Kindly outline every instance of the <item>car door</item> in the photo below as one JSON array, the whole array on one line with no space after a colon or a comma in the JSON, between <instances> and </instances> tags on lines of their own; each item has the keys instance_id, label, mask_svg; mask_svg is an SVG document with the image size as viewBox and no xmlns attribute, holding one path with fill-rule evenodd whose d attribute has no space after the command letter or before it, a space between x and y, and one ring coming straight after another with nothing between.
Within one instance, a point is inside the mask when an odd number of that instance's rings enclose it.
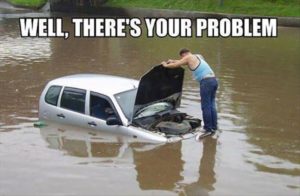
<instances>
[{"instance_id":1,"label":"car door","mask_svg":"<svg viewBox=\"0 0 300 196\"><path fill-rule=\"evenodd\" d=\"M56 114L57 114L59 98L62 90L63 89L62 86L56 85L50 85L52 86L47 86L43 92L39 102L39 119L42 120L47 120L56 122L57 121L57 117Z\"/></svg>"},{"instance_id":2,"label":"car door","mask_svg":"<svg viewBox=\"0 0 300 196\"><path fill-rule=\"evenodd\" d=\"M88 96L89 98L89 103L87 108L88 110L88 115L86 120L86 124L91 128L96 129L103 132L120 134L124 128L122 125L112 125L110 126L106 124L106 121L108 117L115 116L121 122L119 115L112 102L110 98L104 95L94 92L90 92Z\"/></svg>"},{"instance_id":3,"label":"car door","mask_svg":"<svg viewBox=\"0 0 300 196\"><path fill-rule=\"evenodd\" d=\"M74 125L77 126L83 126L85 122L86 114L85 108L86 100L86 90L76 88L68 87L64 87L61 97L60 96L58 107L55 116L57 120L56 121L61 123Z\"/></svg>"}]
</instances>

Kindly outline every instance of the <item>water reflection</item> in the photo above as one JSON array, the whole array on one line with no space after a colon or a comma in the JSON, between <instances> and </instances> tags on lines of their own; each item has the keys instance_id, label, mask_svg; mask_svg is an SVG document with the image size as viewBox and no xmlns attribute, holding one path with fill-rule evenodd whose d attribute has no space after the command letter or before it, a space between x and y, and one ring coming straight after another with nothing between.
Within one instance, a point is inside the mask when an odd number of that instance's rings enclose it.
<instances>
[{"instance_id":1,"label":"water reflection","mask_svg":"<svg viewBox=\"0 0 300 196\"><path fill-rule=\"evenodd\" d=\"M1 31L0 43L1 47L0 48L0 66L26 66L35 62L37 63L47 61L51 57L52 51L50 47L50 39L46 38L44 39L40 39L24 38L20 37L20 33L18 25L12 25L8 20L3 20L1 22L0 33Z\"/></svg>"},{"instance_id":2,"label":"water reflection","mask_svg":"<svg viewBox=\"0 0 300 196\"><path fill-rule=\"evenodd\" d=\"M200 185L211 191L214 190L213 184L216 182L215 174L214 170L215 162L216 156L215 158L216 152L216 148L217 140L210 137L208 138L206 138L203 142L203 155L201 159L200 168L200 177L198 181Z\"/></svg>"},{"instance_id":3,"label":"water reflection","mask_svg":"<svg viewBox=\"0 0 300 196\"><path fill-rule=\"evenodd\" d=\"M177 182L182 180L181 172L183 169L183 162L181 159L181 143L165 145L157 149L146 152L148 153L142 152L134 151L133 156L134 162L136 166L137 174L137 179L139 183L140 188L144 190L158 189L161 190L171 190L175 188Z\"/></svg>"},{"instance_id":4,"label":"water reflection","mask_svg":"<svg viewBox=\"0 0 300 196\"><path fill-rule=\"evenodd\" d=\"M40 129L40 133L47 143L49 148L60 150L71 156L91 158L80 163L88 164L93 163L102 164L113 163L117 164L132 163L136 172L136 179L141 190L160 190L173 191L179 194L195 195L206 194L214 189L214 184L216 181L214 169L216 152L217 140L209 137L202 142L196 142L186 141L170 144L163 145L140 143L129 143L108 135L104 136L96 131L79 129L75 127L55 124L51 124ZM196 154L191 154L190 148Z\"/></svg>"},{"instance_id":5,"label":"water reflection","mask_svg":"<svg viewBox=\"0 0 300 196\"><path fill-rule=\"evenodd\" d=\"M217 140L210 137L209 137L204 140L203 141L203 152L200 163L199 172L199 177L196 182L194 182L185 186L184 188L186 195L209 195L208 193L214 190L215 190L214 185L216 182L215 172L214 170L216 158Z\"/></svg>"}]
</instances>

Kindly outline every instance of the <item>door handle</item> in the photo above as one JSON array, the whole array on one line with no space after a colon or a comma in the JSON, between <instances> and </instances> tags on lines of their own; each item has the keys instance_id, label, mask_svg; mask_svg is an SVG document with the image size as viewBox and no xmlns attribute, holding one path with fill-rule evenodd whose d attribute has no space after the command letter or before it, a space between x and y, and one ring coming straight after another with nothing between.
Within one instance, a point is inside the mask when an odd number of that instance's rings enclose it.
<instances>
[{"instance_id":1,"label":"door handle","mask_svg":"<svg viewBox=\"0 0 300 196\"><path fill-rule=\"evenodd\" d=\"M57 114L57 118L58 117L62 119L65 118L64 114L60 113L62 114Z\"/></svg>"},{"instance_id":2,"label":"door handle","mask_svg":"<svg viewBox=\"0 0 300 196\"><path fill-rule=\"evenodd\" d=\"M94 127L98 125L93 121L87 123L92 127Z\"/></svg>"}]
</instances>

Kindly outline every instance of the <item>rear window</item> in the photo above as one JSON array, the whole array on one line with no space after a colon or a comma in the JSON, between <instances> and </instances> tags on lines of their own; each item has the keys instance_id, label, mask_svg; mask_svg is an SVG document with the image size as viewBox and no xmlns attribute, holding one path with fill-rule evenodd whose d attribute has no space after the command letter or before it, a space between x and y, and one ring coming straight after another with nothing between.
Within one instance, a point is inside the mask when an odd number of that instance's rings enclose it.
<instances>
[{"instance_id":1,"label":"rear window","mask_svg":"<svg viewBox=\"0 0 300 196\"><path fill-rule=\"evenodd\" d=\"M85 112L85 102L86 92L85 90L73 88L65 87L62 95L61 102L61 107L67 109L84 114Z\"/></svg>"},{"instance_id":2,"label":"rear window","mask_svg":"<svg viewBox=\"0 0 300 196\"><path fill-rule=\"evenodd\" d=\"M56 106L58 101L59 93L60 95L61 89L63 87L59 86L51 86L48 90L45 97L45 102L52 105Z\"/></svg>"}]
</instances>

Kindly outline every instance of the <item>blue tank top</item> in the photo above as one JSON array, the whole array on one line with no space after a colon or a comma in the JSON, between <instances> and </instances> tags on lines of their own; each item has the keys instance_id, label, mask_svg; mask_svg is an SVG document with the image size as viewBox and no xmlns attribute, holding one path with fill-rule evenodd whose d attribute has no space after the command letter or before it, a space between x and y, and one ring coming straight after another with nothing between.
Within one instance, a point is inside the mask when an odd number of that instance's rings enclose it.
<instances>
[{"instance_id":1,"label":"blue tank top","mask_svg":"<svg viewBox=\"0 0 300 196\"><path fill-rule=\"evenodd\" d=\"M200 82L205 76L210 75L214 75L214 73L210 66L209 65L204 59L201 55L195 55L199 60L200 62L198 66L193 70L191 68L191 70L193 74L194 79Z\"/></svg>"}]
</instances>

